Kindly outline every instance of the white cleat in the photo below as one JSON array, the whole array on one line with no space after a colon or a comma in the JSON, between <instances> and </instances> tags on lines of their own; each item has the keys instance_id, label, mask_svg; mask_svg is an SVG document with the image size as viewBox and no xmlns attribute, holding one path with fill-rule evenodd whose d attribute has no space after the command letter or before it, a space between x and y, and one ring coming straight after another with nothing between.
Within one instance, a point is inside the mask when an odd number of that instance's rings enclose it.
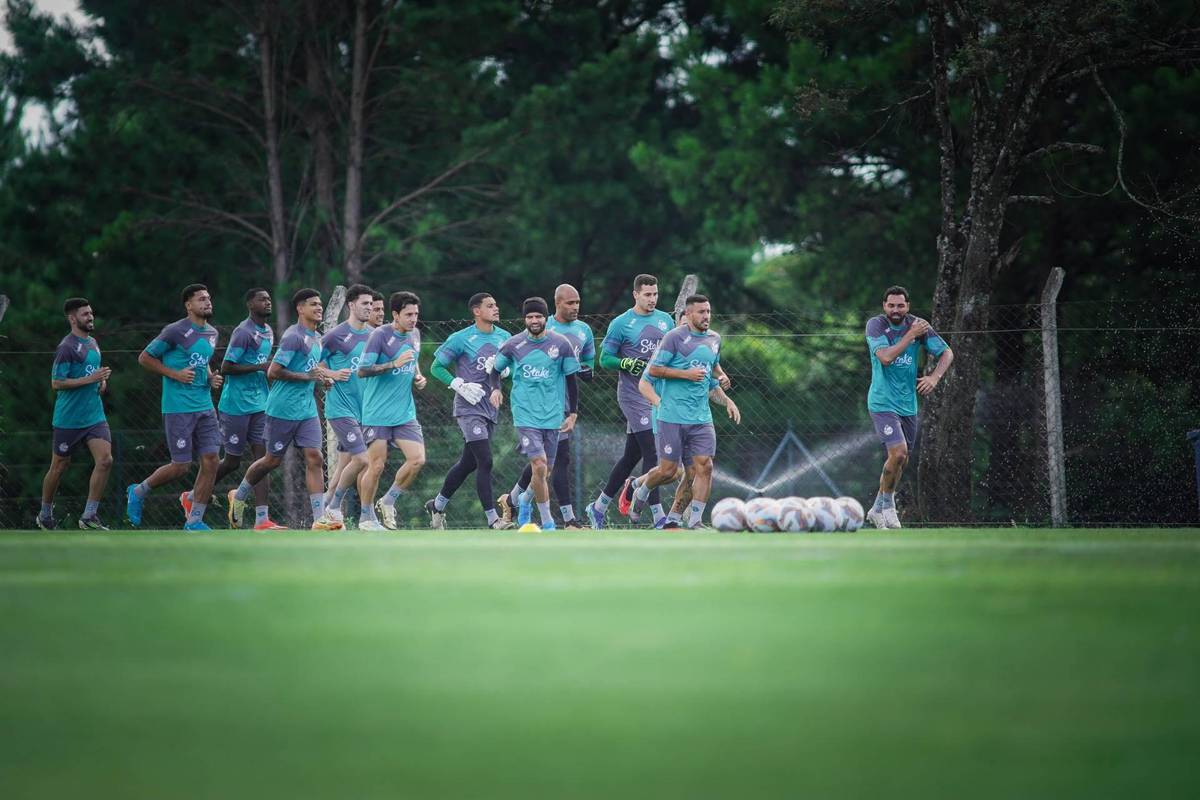
<instances>
[{"instance_id":1,"label":"white cleat","mask_svg":"<svg viewBox=\"0 0 1200 800\"><path fill-rule=\"evenodd\" d=\"M384 504L382 499L375 502L374 506L377 516L384 529L391 530L396 530L397 528L395 507Z\"/></svg>"},{"instance_id":2,"label":"white cleat","mask_svg":"<svg viewBox=\"0 0 1200 800\"><path fill-rule=\"evenodd\" d=\"M312 523L312 530L324 530L328 531L343 530L345 526L343 516L338 512L328 510Z\"/></svg>"},{"instance_id":3,"label":"white cleat","mask_svg":"<svg viewBox=\"0 0 1200 800\"><path fill-rule=\"evenodd\" d=\"M431 499L426 502L424 507L426 511L430 516L430 528L437 530L445 530L445 512L436 510L435 499Z\"/></svg>"},{"instance_id":4,"label":"white cleat","mask_svg":"<svg viewBox=\"0 0 1200 800\"><path fill-rule=\"evenodd\" d=\"M882 514L886 523L887 528L892 529L901 529L902 527L895 508L883 509Z\"/></svg>"},{"instance_id":5,"label":"white cleat","mask_svg":"<svg viewBox=\"0 0 1200 800\"><path fill-rule=\"evenodd\" d=\"M885 516L884 510L879 510L871 509L866 513L866 518L876 529L886 529L890 527Z\"/></svg>"},{"instance_id":6,"label":"white cleat","mask_svg":"<svg viewBox=\"0 0 1200 800\"><path fill-rule=\"evenodd\" d=\"M384 527L381 523L375 520L368 520L359 522L358 530L363 531L384 531L389 529Z\"/></svg>"}]
</instances>

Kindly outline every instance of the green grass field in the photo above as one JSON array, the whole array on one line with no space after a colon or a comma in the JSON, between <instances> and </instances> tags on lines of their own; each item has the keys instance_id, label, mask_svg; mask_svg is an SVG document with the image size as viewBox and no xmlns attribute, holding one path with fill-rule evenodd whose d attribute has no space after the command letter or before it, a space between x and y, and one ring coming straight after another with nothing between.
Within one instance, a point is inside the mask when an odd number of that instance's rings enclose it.
<instances>
[{"instance_id":1,"label":"green grass field","mask_svg":"<svg viewBox=\"0 0 1200 800\"><path fill-rule=\"evenodd\" d=\"M362 533L0 533L0 793L4 798L611 797L1196 797L1200 791L1200 530L934 530L844 535Z\"/></svg>"}]
</instances>

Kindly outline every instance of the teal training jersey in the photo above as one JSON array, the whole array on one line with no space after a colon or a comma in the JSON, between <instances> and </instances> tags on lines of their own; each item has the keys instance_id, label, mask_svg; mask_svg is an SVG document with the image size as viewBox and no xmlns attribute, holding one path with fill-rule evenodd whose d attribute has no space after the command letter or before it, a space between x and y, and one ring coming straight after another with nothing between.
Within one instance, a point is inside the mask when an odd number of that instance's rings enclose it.
<instances>
[{"instance_id":1,"label":"teal training jersey","mask_svg":"<svg viewBox=\"0 0 1200 800\"><path fill-rule=\"evenodd\" d=\"M645 315L637 313L635 309L629 309L611 321L601 345L603 352L620 358L631 357L649 361L663 336L676 325L669 314L657 309ZM637 390L639 378L621 370L618 374L618 402L623 405L628 404L635 408L644 407L644 402Z\"/></svg>"},{"instance_id":2,"label":"teal training jersey","mask_svg":"<svg viewBox=\"0 0 1200 800\"><path fill-rule=\"evenodd\" d=\"M594 368L595 356L595 343L593 331L587 324L577 319L569 323L559 322L556 317L552 316L546 322L546 330L560 334L570 340L575 356L581 367Z\"/></svg>"},{"instance_id":3,"label":"teal training jersey","mask_svg":"<svg viewBox=\"0 0 1200 800\"><path fill-rule=\"evenodd\" d=\"M563 424L567 402L565 377L579 372L579 363L574 354L572 342L560 334L546 331L541 338L533 338L525 331L507 340L501 347L495 362L495 370L499 372L510 368L513 387L510 399L514 426L558 430Z\"/></svg>"},{"instance_id":4,"label":"teal training jersey","mask_svg":"<svg viewBox=\"0 0 1200 800\"><path fill-rule=\"evenodd\" d=\"M268 384L265 369L245 374L226 375L217 408L223 413L233 415L248 415L266 411ZM274 342L274 331L268 326L260 326L248 317L234 329L222 362L241 365L266 365L269 360Z\"/></svg>"},{"instance_id":5,"label":"teal training jersey","mask_svg":"<svg viewBox=\"0 0 1200 800\"><path fill-rule=\"evenodd\" d=\"M917 387L919 350L923 347L934 357L940 356L947 348L945 341L931 328L926 334L916 339L889 365L883 365L875 354L879 349L892 346L902 338L916 320L912 315L907 315L900 326L892 326L885 315L879 315L868 320L866 334L872 369L872 378L868 394L868 410L875 413L890 412L902 416L915 416L918 411Z\"/></svg>"},{"instance_id":6,"label":"teal training jersey","mask_svg":"<svg viewBox=\"0 0 1200 800\"><path fill-rule=\"evenodd\" d=\"M435 352L434 359L455 376L469 383L477 383L485 390L485 397L479 404L470 404L455 392L453 403L453 416L476 415L483 416L493 421L497 419L497 411L488 400L486 396L493 389L486 362L489 357L495 356L503 343L511 337L508 332L496 327L490 332L485 332L473 325L450 335Z\"/></svg>"},{"instance_id":7,"label":"teal training jersey","mask_svg":"<svg viewBox=\"0 0 1200 800\"><path fill-rule=\"evenodd\" d=\"M386 324L372 332L359 363L362 368L393 361L406 351L414 351L414 359L399 367L391 369L381 374L361 379L362 405L361 425L366 426L400 426L416 420L416 410L412 391L420 345L419 333L415 330L405 333L396 330L392 324Z\"/></svg>"},{"instance_id":8,"label":"teal training jersey","mask_svg":"<svg viewBox=\"0 0 1200 800\"><path fill-rule=\"evenodd\" d=\"M323 336L321 360L332 370L351 369L349 381L335 381L327 393L325 403L325 419L350 418L360 421L362 410L361 386L357 371L362 355L372 331L368 325L356 330L348 320L335 327Z\"/></svg>"},{"instance_id":9,"label":"teal training jersey","mask_svg":"<svg viewBox=\"0 0 1200 800\"><path fill-rule=\"evenodd\" d=\"M312 381L296 381L274 380L270 387L266 410L268 416L288 420L302 420L318 416L315 394L316 383ZM291 372L307 373L315 369L320 360L321 350L321 340L317 332L297 323L288 328L282 337L272 360Z\"/></svg>"},{"instance_id":10,"label":"teal training jersey","mask_svg":"<svg viewBox=\"0 0 1200 800\"><path fill-rule=\"evenodd\" d=\"M708 395L713 385L713 369L719 362L721 336L711 329L702 334L694 333L687 324L673 329L663 337L650 364L685 370L700 366L706 371L706 378L700 382L673 378L661 378L660 403L656 421L682 424L711 424L712 418Z\"/></svg>"},{"instance_id":11,"label":"teal training jersey","mask_svg":"<svg viewBox=\"0 0 1200 800\"><path fill-rule=\"evenodd\" d=\"M164 365L172 369L181 370L190 367L194 369L194 376L191 384L184 384L164 376L162 381L161 413L192 413L208 411L214 409L209 382L209 364L216 349L218 333L216 329L207 323L202 326L195 326L187 317L163 328L159 335L144 349L148 354L162 361Z\"/></svg>"},{"instance_id":12,"label":"teal training jersey","mask_svg":"<svg viewBox=\"0 0 1200 800\"><path fill-rule=\"evenodd\" d=\"M52 424L56 428L73 429L86 428L104 422L106 418L99 392L99 381L71 389L57 389ZM92 374L101 367L101 355L97 342L93 337L81 338L69 333L56 348L52 368L52 378L58 380L82 378Z\"/></svg>"}]
</instances>

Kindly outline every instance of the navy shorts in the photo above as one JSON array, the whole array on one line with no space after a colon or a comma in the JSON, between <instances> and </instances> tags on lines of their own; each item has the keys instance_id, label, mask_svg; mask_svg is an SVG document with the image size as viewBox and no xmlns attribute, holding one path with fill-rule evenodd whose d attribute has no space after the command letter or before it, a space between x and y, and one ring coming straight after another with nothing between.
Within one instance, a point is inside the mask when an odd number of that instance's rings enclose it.
<instances>
[{"instance_id":1,"label":"navy shorts","mask_svg":"<svg viewBox=\"0 0 1200 800\"><path fill-rule=\"evenodd\" d=\"M691 464L696 456L715 456L716 448L716 438L715 429L712 424L687 424L658 421L656 440L657 451L660 461L669 461L677 463Z\"/></svg>"},{"instance_id":2,"label":"navy shorts","mask_svg":"<svg viewBox=\"0 0 1200 800\"><path fill-rule=\"evenodd\" d=\"M424 444L423 431L418 421L414 420L401 425L391 426L384 426L378 425L365 427L364 434L368 444L381 440L391 443L397 441L409 441Z\"/></svg>"},{"instance_id":3,"label":"navy shorts","mask_svg":"<svg viewBox=\"0 0 1200 800\"><path fill-rule=\"evenodd\" d=\"M482 415L475 415L469 414L455 418L467 442L490 440L495 426L495 422Z\"/></svg>"},{"instance_id":4,"label":"navy shorts","mask_svg":"<svg viewBox=\"0 0 1200 800\"><path fill-rule=\"evenodd\" d=\"M53 451L55 455L65 458L70 457L79 446L94 438L103 440L111 443L111 434L107 422L100 422L94 425L83 428L53 428Z\"/></svg>"},{"instance_id":5,"label":"navy shorts","mask_svg":"<svg viewBox=\"0 0 1200 800\"><path fill-rule=\"evenodd\" d=\"M167 443L173 463L191 463L199 456L219 453L221 446L221 433L215 410L208 410L203 412L168 413L163 415Z\"/></svg>"},{"instance_id":6,"label":"navy shorts","mask_svg":"<svg viewBox=\"0 0 1200 800\"><path fill-rule=\"evenodd\" d=\"M267 415L266 420L266 432L268 453L278 457L282 456L287 447L292 446L304 449L322 449L323 439L319 419L315 416L300 420L291 420L278 418Z\"/></svg>"},{"instance_id":7,"label":"navy shorts","mask_svg":"<svg viewBox=\"0 0 1200 800\"><path fill-rule=\"evenodd\" d=\"M640 402L635 402L625 398L619 398L619 406L627 421L626 433L630 434L653 429L653 413L650 404L639 397Z\"/></svg>"},{"instance_id":8,"label":"navy shorts","mask_svg":"<svg viewBox=\"0 0 1200 800\"><path fill-rule=\"evenodd\" d=\"M892 412L869 412L877 434L885 449L901 444L906 444L910 450L914 448L919 428L917 416L901 416Z\"/></svg>"},{"instance_id":9,"label":"navy shorts","mask_svg":"<svg viewBox=\"0 0 1200 800\"><path fill-rule=\"evenodd\" d=\"M248 444L265 444L266 420L265 412L260 412L241 415L219 412L219 419L224 449L227 455L242 456Z\"/></svg>"},{"instance_id":10,"label":"navy shorts","mask_svg":"<svg viewBox=\"0 0 1200 800\"><path fill-rule=\"evenodd\" d=\"M338 442L338 450L353 455L361 454L366 452L366 442L363 429L357 419L349 417L340 417L327 420L336 435Z\"/></svg>"},{"instance_id":11,"label":"navy shorts","mask_svg":"<svg viewBox=\"0 0 1200 800\"><path fill-rule=\"evenodd\" d=\"M546 459L548 466L553 466L556 459L559 436L559 431L555 429L545 429L526 427L517 427L519 453L529 458L542 457Z\"/></svg>"}]
</instances>

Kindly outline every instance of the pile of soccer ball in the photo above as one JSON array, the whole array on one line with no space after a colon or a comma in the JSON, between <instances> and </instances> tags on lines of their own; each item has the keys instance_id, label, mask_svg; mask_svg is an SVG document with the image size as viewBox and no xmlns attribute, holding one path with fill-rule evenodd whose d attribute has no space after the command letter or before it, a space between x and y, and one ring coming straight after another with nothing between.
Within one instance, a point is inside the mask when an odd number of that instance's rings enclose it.
<instances>
[{"instance_id":1,"label":"pile of soccer ball","mask_svg":"<svg viewBox=\"0 0 1200 800\"><path fill-rule=\"evenodd\" d=\"M711 512L712 525L719 531L731 532L742 531L765 532L818 532L857 531L862 527L864 520L864 509L858 501L850 497L832 498L828 497L802 498L791 497L780 499L758 497L744 502L738 498L728 497L717 502Z\"/></svg>"}]
</instances>

